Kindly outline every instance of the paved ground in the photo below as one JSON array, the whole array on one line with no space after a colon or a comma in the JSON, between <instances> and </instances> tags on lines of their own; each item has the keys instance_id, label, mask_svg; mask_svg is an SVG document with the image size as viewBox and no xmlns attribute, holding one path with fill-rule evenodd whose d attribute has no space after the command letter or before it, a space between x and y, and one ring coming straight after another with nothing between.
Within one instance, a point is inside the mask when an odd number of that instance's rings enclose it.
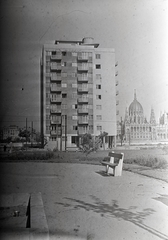
<instances>
[{"instance_id":1,"label":"paved ground","mask_svg":"<svg viewBox=\"0 0 168 240\"><path fill-rule=\"evenodd\" d=\"M115 239L119 240L124 239L129 240L133 239L142 240L168 239L168 185L166 182L127 171L123 171L123 177L113 177L105 176L103 172L104 168L98 165L57 163L22 163L0 163L1 175L1 193L24 193L41 192L42 195L50 233L50 239L85 239L108 240Z\"/></svg>"}]
</instances>

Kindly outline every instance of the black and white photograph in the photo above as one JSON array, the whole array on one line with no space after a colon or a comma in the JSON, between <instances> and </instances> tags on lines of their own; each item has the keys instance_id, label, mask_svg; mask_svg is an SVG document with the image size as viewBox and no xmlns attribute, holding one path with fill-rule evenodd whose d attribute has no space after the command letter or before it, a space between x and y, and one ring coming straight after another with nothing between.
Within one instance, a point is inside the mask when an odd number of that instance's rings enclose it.
<instances>
[{"instance_id":1,"label":"black and white photograph","mask_svg":"<svg viewBox=\"0 0 168 240\"><path fill-rule=\"evenodd\" d=\"M5 240L157 240L168 240L168 0L14 0L0 0L0 51L1 55L0 62L0 239Z\"/></svg>"}]
</instances>

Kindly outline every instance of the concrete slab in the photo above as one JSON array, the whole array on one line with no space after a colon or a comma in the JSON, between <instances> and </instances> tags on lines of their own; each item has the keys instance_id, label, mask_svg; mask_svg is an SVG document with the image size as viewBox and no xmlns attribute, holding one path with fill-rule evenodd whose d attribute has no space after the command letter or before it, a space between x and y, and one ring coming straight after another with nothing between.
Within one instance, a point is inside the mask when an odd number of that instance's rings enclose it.
<instances>
[{"instance_id":1,"label":"concrete slab","mask_svg":"<svg viewBox=\"0 0 168 240\"><path fill-rule=\"evenodd\" d=\"M21 193L1 194L0 199L0 239L5 240L17 239L18 240L38 240L36 239L45 240L49 240L49 232L45 213L41 193L39 192L30 194L26 193Z\"/></svg>"}]
</instances>

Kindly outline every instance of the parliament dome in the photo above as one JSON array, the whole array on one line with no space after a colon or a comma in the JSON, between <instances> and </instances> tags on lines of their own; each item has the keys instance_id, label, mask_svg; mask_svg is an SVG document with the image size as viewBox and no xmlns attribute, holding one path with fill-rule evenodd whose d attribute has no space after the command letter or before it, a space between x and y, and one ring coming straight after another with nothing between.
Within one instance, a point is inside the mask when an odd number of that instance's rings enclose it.
<instances>
[{"instance_id":1,"label":"parliament dome","mask_svg":"<svg viewBox=\"0 0 168 240\"><path fill-rule=\"evenodd\" d=\"M142 115L143 113L143 109L142 105L138 102L136 96L136 91L134 94L134 99L132 103L130 104L129 109L129 115L137 114Z\"/></svg>"}]
</instances>

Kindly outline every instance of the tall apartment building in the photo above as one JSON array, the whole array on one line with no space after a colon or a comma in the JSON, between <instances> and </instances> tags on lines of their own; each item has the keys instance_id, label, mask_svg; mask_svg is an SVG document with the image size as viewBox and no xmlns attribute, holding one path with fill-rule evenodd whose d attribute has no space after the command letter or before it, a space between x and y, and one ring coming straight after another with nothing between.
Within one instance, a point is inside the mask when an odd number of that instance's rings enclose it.
<instances>
[{"instance_id":1,"label":"tall apartment building","mask_svg":"<svg viewBox=\"0 0 168 240\"><path fill-rule=\"evenodd\" d=\"M104 131L108 133L106 140L107 147L111 147L116 135L116 93L115 70L115 53L113 48L100 48L99 45L93 42L93 38L85 38L81 41L56 41L52 44L45 44L42 49L41 68L41 133L48 138L50 144L62 149L74 147L78 144L81 135L85 133L91 133L94 137Z\"/></svg>"}]
</instances>

